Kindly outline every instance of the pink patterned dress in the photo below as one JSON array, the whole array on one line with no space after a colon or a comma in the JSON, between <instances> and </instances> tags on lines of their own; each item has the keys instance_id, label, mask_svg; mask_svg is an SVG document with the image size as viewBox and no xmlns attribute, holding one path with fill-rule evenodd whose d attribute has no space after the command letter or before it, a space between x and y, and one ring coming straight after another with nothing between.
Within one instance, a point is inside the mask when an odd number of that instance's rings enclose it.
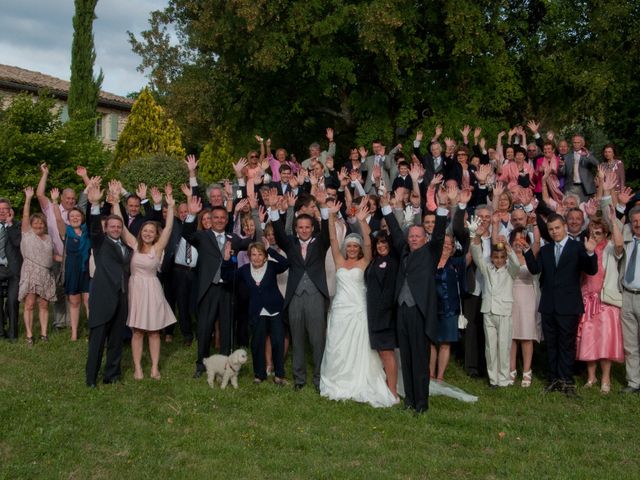
<instances>
[{"instance_id":1,"label":"pink patterned dress","mask_svg":"<svg viewBox=\"0 0 640 480\"><path fill-rule=\"evenodd\" d=\"M134 252L131 261L131 274L129 284L129 313L127 323L129 327L147 331L158 331L176 322L176 319L164 296L161 284L157 275L162 258L156 254L155 247L152 247L149 253Z\"/></svg>"},{"instance_id":2,"label":"pink patterned dress","mask_svg":"<svg viewBox=\"0 0 640 480\"><path fill-rule=\"evenodd\" d=\"M601 302L601 293L604 283L605 273L602 261L603 253L608 241L603 241L596 248L595 253L598 258L598 271L594 276L583 275L582 289L585 312L581 317L578 329L576 352L576 359L583 361L593 361L606 359L617 362L624 362L624 354L621 321L621 308Z\"/></svg>"}]
</instances>

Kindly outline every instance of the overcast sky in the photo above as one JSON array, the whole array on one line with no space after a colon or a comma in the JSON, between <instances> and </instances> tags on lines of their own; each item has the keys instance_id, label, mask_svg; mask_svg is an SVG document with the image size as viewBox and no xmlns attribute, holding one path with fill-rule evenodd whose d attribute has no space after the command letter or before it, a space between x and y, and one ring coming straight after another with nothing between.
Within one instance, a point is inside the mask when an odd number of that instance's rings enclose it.
<instances>
[{"instance_id":1,"label":"overcast sky","mask_svg":"<svg viewBox=\"0 0 640 480\"><path fill-rule=\"evenodd\" d=\"M37 71L67 80L70 76L70 56L73 31L72 22L74 11L74 0L0 0L0 63ZM96 52L96 68L102 68L104 73L103 90L121 95L138 90L147 83L145 76L135 70L139 63L139 57L132 52L128 40L127 30L137 33L147 28L149 13L154 10L162 9L167 4L167 0L98 0L96 11L97 18L94 22L94 36Z\"/></svg>"}]
</instances>

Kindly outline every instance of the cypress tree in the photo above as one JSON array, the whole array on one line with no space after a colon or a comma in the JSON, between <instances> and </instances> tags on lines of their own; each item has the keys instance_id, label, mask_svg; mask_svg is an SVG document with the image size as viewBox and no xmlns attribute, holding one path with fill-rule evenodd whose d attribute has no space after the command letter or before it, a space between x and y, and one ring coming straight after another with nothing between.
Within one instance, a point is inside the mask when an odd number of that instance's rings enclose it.
<instances>
[{"instance_id":1,"label":"cypress tree","mask_svg":"<svg viewBox=\"0 0 640 480\"><path fill-rule=\"evenodd\" d=\"M93 70L96 55L94 45L94 40L92 28L95 17L95 8L98 0L75 0L75 14L73 18L74 31L72 48L70 89L68 99L69 115L72 121L86 122L87 133L93 133L93 121L96 116L96 110L99 93L103 78L102 70L94 79Z\"/></svg>"}]
</instances>

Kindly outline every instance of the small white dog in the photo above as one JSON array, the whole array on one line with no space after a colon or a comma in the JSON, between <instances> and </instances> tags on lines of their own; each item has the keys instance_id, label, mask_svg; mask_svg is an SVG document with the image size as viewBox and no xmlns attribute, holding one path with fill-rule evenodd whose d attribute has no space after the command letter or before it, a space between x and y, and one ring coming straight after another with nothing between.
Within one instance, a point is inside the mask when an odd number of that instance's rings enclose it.
<instances>
[{"instance_id":1,"label":"small white dog","mask_svg":"<svg viewBox=\"0 0 640 480\"><path fill-rule=\"evenodd\" d=\"M233 387L237 389L238 385L237 379L241 366L247 362L247 352L241 348L233 352L229 357L220 354L213 355L203 360L205 366L207 371L208 383L213 389L216 376L221 379L221 389L225 389L230 380Z\"/></svg>"}]
</instances>

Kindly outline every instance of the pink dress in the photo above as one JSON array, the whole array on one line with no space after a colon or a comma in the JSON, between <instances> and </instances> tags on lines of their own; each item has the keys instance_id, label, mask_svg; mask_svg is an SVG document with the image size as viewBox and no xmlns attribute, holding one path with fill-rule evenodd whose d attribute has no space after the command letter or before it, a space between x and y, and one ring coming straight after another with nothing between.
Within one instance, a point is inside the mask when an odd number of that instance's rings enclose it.
<instances>
[{"instance_id":1,"label":"pink dress","mask_svg":"<svg viewBox=\"0 0 640 480\"><path fill-rule=\"evenodd\" d=\"M531 340L540 341L540 333L539 316L537 312L538 302L538 298L535 285L535 277L530 273L525 265L520 265L520 271L513 282L513 288L512 292L513 296L512 319L513 323L512 334L512 340Z\"/></svg>"},{"instance_id":2,"label":"pink dress","mask_svg":"<svg viewBox=\"0 0 640 480\"><path fill-rule=\"evenodd\" d=\"M177 321L165 298L157 273L162 259L157 255L154 246L150 252L146 254L134 251L131 261L131 275L129 283L129 311L127 325L133 328L149 331L158 331Z\"/></svg>"},{"instance_id":3,"label":"pink dress","mask_svg":"<svg viewBox=\"0 0 640 480\"><path fill-rule=\"evenodd\" d=\"M580 320L578 331L576 349L576 359L583 361L594 361L602 359L606 359L617 362L624 362L623 342L621 322L621 308L603 303L600 297L604 282L605 273L602 262L603 249L607 246L606 240L597 246L595 252L598 258L598 271L594 276L584 275L582 289L585 311Z\"/></svg>"}]
</instances>

